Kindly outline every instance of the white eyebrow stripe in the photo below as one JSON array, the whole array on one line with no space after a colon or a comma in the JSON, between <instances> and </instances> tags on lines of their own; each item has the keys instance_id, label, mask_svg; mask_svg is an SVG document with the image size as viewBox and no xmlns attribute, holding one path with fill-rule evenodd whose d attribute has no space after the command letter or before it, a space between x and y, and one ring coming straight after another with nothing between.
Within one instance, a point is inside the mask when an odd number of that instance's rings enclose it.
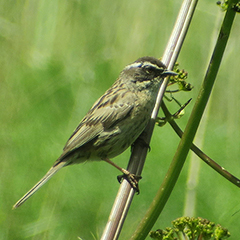
<instances>
[{"instance_id":1,"label":"white eyebrow stripe","mask_svg":"<svg viewBox=\"0 0 240 240\"><path fill-rule=\"evenodd\" d=\"M145 67L151 66L152 67L158 69L163 69L161 68L157 65L150 62L144 62L142 66Z\"/></svg>"},{"instance_id":2,"label":"white eyebrow stripe","mask_svg":"<svg viewBox=\"0 0 240 240\"><path fill-rule=\"evenodd\" d=\"M142 63L140 62L134 62L134 63L128 65L123 69L125 70L129 70L127 69L140 67L142 66Z\"/></svg>"},{"instance_id":3,"label":"white eyebrow stripe","mask_svg":"<svg viewBox=\"0 0 240 240\"><path fill-rule=\"evenodd\" d=\"M145 67L151 67L161 70L164 68L160 67L157 65L147 61L148 62L141 63L143 62L135 62L126 66L124 69L124 70L128 70L132 68Z\"/></svg>"}]
</instances>

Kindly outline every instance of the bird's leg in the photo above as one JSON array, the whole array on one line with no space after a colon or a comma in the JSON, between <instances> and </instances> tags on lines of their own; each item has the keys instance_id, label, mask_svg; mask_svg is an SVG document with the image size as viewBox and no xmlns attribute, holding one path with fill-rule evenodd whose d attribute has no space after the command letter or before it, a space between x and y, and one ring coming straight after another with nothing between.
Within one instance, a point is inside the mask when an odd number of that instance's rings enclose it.
<instances>
[{"instance_id":1,"label":"bird's leg","mask_svg":"<svg viewBox=\"0 0 240 240\"><path fill-rule=\"evenodd\" d=\"M136 175L131 173L127 170L123 168L120 167L113 162L107 158L106 159L102 159L113 166L123 173L123 175L122 175L117 176L118 181L121 183L123 177L124 178L128 181L132 188L134 188L138 195L140 191L139 190L138 183L141 178L141 176L136 176Z\"/></svg>"}]
</instances>

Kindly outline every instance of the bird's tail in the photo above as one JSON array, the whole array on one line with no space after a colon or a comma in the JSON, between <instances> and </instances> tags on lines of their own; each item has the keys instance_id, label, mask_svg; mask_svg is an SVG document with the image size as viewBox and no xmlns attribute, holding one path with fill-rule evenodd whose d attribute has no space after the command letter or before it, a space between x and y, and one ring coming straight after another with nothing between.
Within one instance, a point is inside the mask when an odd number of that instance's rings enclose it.
<instances>
[{"instance_id":1,"label":"bird's tail","mask_svg":"<svg viewBox=\"0 0 240 240\"><path fill-rule=\"evenodd\" d=\"M13 209L15 209L22 205L27 199L28 199L40 188L56 173L62 168L68 164L65 162L60 162L56 165L55 165L51 168L50 169L41 180L34 185L24 196L13 205Z\"/></svg>"}]
</instances>

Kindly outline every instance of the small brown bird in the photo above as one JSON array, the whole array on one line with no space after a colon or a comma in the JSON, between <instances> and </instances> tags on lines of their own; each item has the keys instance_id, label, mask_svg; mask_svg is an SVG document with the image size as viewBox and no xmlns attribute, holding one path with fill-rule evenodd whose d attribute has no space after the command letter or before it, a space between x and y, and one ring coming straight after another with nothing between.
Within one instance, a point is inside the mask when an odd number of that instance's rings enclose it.
<instances>
[{"instance_id":1,"label":"small brown bird","mask_svg":"<svg viewBox=\"0 0 240 240\"><path fill-rule=\"evenodd\" d=\"M109 163L121 171L125 174L130 174L128 171L118 166L108 159L115 157L120 154L133 144L133 143L143 131L149 121L154 105L159 87L163 78L169 75L177 75L174 72L166 70L166 66L158 59L151 57L142 57L125 67L116 81L95 103L86 115L82 120L69 139L66 144L61 155L43 178L20 199L12 208L17 208L22 204L30 197L57 172L63 167L69 165L79 163L90 160L103 160Z\"/></svg>"}]
</instances>

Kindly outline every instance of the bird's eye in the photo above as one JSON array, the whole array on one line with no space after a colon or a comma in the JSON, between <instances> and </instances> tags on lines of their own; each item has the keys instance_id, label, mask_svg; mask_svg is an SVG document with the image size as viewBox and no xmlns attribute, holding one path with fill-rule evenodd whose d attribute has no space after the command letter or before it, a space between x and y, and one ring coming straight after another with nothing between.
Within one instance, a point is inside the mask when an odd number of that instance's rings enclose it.
<instances>
[{"instance_id":1,"label":"bird's eye","mask_svg":"<svg viewBox=\"0 0 240 240\"><path fill-rule=\"evenodd\" d=\"M154 72L155 70L156 69L151 66L147 66L149 67L145 67L144 69L147 74L150 74Z\"/></svg>"}]
</instances>

